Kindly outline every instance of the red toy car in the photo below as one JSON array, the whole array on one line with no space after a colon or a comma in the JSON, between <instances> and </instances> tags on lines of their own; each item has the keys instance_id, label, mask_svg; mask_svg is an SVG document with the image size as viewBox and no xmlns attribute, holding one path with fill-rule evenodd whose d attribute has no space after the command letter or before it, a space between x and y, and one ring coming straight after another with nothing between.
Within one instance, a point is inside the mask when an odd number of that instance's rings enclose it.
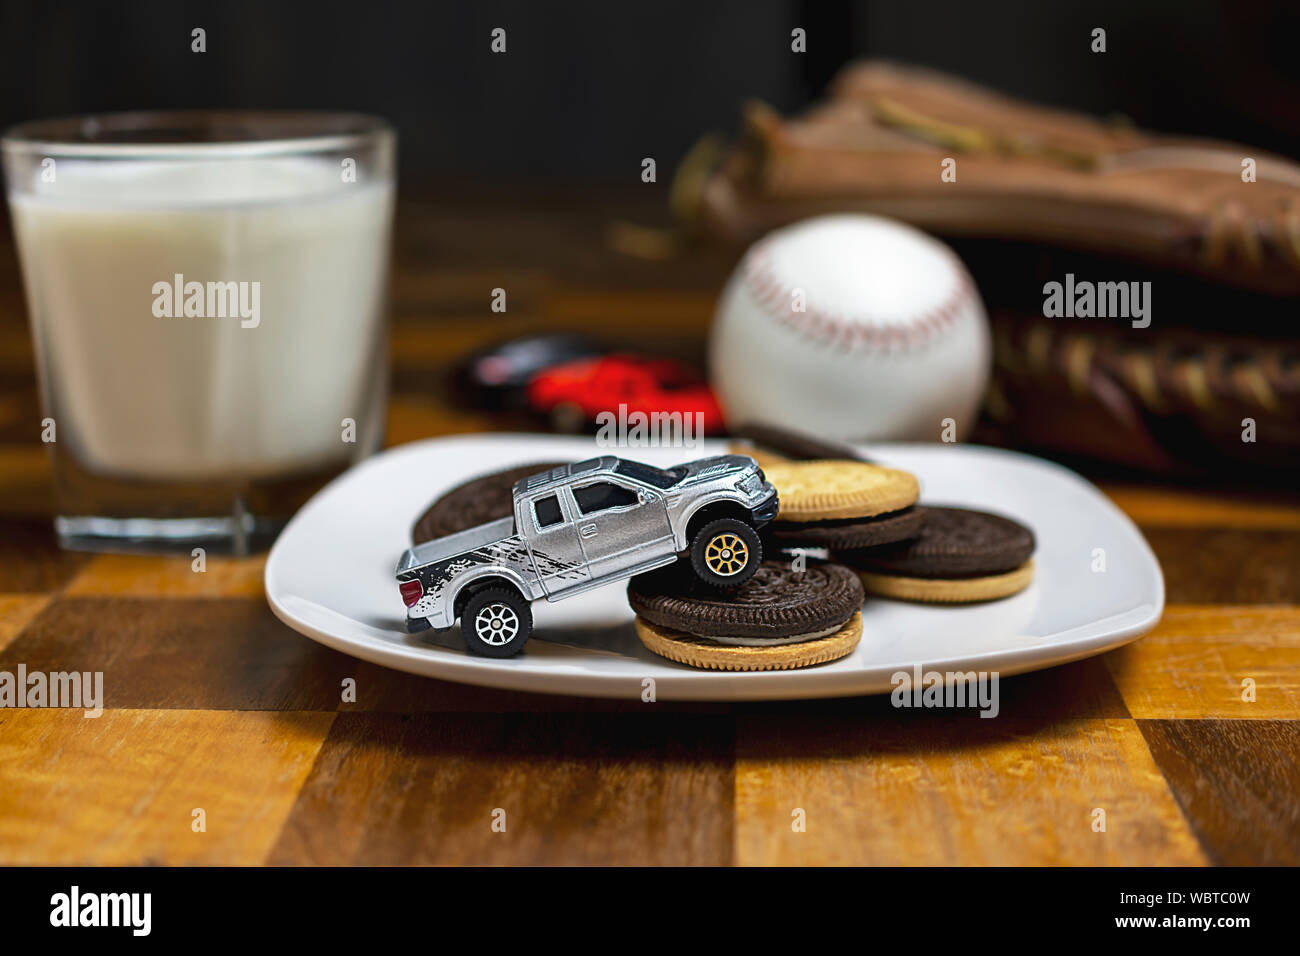
<instances>
[{"instance_id":1,"label":"red toy car","mask_svg":"<svg viewBox=\"0 0 1300 956\"><path fill-rule=\"evenodd\" d=\"M603 412L618 414L621 405L626 406L626 413L680 413L684 416L702 412L704 433L713 434L724 430L721 410L707 382L687 366L670 359L653 359L624 354L614 354L600 357L580 359L547 368L537 373L528 384L528 404L533 410L549 415L558 431L579 431L596 421L597 415Z\"/></svg>"}]
</instances>

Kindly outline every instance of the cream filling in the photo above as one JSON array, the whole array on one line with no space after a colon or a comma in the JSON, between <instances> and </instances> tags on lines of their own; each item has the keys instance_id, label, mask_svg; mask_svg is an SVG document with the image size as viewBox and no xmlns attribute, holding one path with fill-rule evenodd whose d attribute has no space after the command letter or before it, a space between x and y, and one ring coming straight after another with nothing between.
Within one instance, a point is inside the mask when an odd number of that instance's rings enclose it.
<instances>
[{"instance_id":1,"label":"cream filling","mask_svg":"<svg viewBox=\"0 0 1300 956\"><path fill-rule=\"evenodd\" d=\"M847 621L823 630L815 632L775 638L718 636L712 635L694 635L704 639L727 645L738 646L778 646L804 642L828 636L841 630Z\"/></svg>"}]
</instances>

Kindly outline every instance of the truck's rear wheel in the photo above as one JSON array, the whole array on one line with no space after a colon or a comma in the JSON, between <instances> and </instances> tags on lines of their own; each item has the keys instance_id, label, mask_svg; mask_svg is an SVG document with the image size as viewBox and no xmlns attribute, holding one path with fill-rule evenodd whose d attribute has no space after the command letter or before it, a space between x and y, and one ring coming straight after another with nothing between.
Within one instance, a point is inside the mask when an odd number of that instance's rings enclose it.
<instances>
[{"instance_id":1,"label":"truck's rear wheel","mask_svg":"<svg viewBox=\"0 0 1300 956\"><path fill-rule=\"evenodd\" d=\"M691 544L690 556L693 570L705 583L719 587L733 587L743 583L753 576L762 560L762 549L759 535L748 523L736 518L720 518L705 524L696 534Z\"/></svg>"},{"instance_id":2,"label":"truck's rear wheel","mask_svg":"<svg viewBox=\"0 0 1300 956\"><path fill-rule=\"evenodd\" d=\"M470 597L461 614L461 625L467 648L471 653L500 659L511 656L521 651L531 632L532 620L530 605L516 589L510 587L498 586L484 588Z\"/></svg>"}]
</instances>

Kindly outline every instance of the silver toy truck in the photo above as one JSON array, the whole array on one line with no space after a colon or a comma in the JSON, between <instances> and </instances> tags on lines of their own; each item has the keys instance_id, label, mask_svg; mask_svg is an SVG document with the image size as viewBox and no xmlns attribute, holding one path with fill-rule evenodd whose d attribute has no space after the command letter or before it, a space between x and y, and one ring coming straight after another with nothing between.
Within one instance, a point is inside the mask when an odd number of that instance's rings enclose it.
<instances>
[{"instance_id":1,"label":"silver toy truck","mask_svg":"<svg viewBox=\"0 0 1300 956\"><path fill-rule=\"evenodd\" d=\"M664 469L609 455L565 466L521 480L513 487L514 515L408 548L397 565L396 576L407 611L408 630L450 627L459 616L468 650L482 655L505 658L520 652L532 628L531 602L542 597L555 601L674 562L688 553L693 570L705 582L720 587L738 586L754 574L763 556L757 529L775 518L778 508L777 493L752 458L740 454L711 457Z\"/></svg>"}]
</instances>

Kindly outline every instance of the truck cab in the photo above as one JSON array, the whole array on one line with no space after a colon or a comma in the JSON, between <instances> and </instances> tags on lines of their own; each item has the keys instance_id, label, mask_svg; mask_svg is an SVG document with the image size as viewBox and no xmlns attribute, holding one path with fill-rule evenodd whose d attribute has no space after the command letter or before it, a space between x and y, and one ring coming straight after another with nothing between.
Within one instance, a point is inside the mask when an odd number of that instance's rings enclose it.
<instances>
[{"instance_id":1,"label":"truck cab","mask_svg":"<svg viewBox=\"0 0 1300 956\"><path fill-rule=\"evenodd\" d=\"M697 576L717 587L737 586L754 573L763 554L757 530L777 515L778 497L752 458L735 454L708 458L664 469L610 455L556 468L521 480L513 489L513 516L408 549L397 566L397 577L408 612L408 629L448 626L459 616L470 650L494 657L517 653L531 629L530 601L542 598L553 601L666 565L688 555ZM504 643L483 643L483 627L496 642L508 631L514 636ZM475 597L490 590L492 599L485 603Z\"/></svg>"}]
</instances>

